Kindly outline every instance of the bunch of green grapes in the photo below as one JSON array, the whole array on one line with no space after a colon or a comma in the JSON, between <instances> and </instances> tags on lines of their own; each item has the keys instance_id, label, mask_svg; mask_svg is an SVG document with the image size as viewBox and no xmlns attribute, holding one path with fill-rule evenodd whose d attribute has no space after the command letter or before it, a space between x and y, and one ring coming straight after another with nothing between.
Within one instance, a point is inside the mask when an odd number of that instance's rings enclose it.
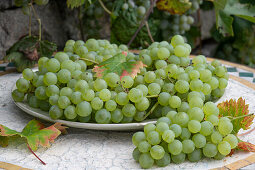
<instances>
[{"instance_id":1,"label":"bunch of green grapes","mask_svg":"<svg viewBox=\"0 0 255 170\"><path fill-rule=\"evenodd\" d=\"M212 102L208 102L199 107L191 107L185 110L179 111L180 107L178 107L176 111L169 111L165 117L162 117L157 120L156 125L152 124L148 124L144 126L144 131L135 133L132 138L132 142L136 147L133 152L133 158L139 163L142 168L151 168L155 162L155 164L160 167L164 167L172 162L178 164L182 163L187 159L192 162L197 162L204 157L211 158L218 160L223 159L226 155L230 154L231 150L236 148L238 143L237 137L231 133L233 129L233 125L227 117L218 118L219 111L216 105ZM200 97L193 97L190 99L199 102Z\"/></svg>"},{"instance_id":2,"label":"bunch of green grapes","mask_svg":"<svg viewBox=\"0 0 255 170\"><path fill-rule=\"evenodd\" d=\"M178 35L173 37L170 44L166 41L153 43L149 48L141 51L139 55L128 52L126 59L128 61L142 61L148 68L142 68L136 78L128 76L121 77L115 73L109 73L102 78L97 78L91 70L96 63L100 63L128 49L125 45L110 44L107 40L100 40L90 39L85 42L81 41L68 40L63 52L59 52L51 59L43 57L38 61L39 71L34 73L29 69L25 69L23 73L23 77L16 82L17 89L12 94L15 101L24 101L25 93L28 104L32 107L41 109L48 112L52 119L63 119L72 121L106 123L128 123L136 121L140 122L147 118L149 112L154 111L148 118L156 118L164 116L170 111L186 112L190 108L203 106L204 101L209 101L222 96L227 85L228 75L225 68L216 60L210 64L206 63L205 57L200 55L194 58L191 64L189 56L191 51L190 46L185 42L182 36Z\"/></svg>"}]
</instances>

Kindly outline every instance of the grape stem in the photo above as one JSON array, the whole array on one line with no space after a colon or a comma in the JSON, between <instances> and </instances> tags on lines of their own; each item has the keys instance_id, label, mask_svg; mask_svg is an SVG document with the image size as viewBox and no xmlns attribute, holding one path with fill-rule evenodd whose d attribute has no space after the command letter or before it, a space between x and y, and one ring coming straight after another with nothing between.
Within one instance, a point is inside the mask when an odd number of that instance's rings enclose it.
<instances>
[{"instance_id":1,"label":"grape stem","mask_svg":"<svg viewBox=\"0 0 255 170\"><path fill-rule=\"evenodd\" d=\"M132 37L127 45L129 48L132 42L133 42L137 35L140 31L144 25L152 11L153 11L154 5L157 0L153 0L152 2L151 0L151 5L150 7L147 11L140 23L139 27L138 28Z\"/></svg>"},{"instance_id":2,"label":"grape stem","mask_svg":"<svg viewBox=\"0 0 255 170\"><path fill-rule=\"evenodd\" d=\"M27 143L27 146L31 153L44 165L46 165L46 163L39 158L35 153L34 151L33 153L33 151L29 145Z\"/></svg>"},{"instance_id":3,"label":"grape stem","mask_svg":"<svg viewBox=\"0 0 255 170\"><path fill-rule=\"evenodd\" d=\"M154 40L151 34L151 33L147 20L145 23L147 30L149 36L152 42L154 42Z\"/></svg>"},{"instance_id":4,"label":"grape stem","mask_svg":"<svg viewBox=\"0 0 255 170\"><path fill-rule=\"evenodd\" d=\"M96 64L100 64L98 62L88 59L84 58L80 58L80 60L88 61Z\"/></svg>"},{"instance_id":5,"label":"grape stem","mask_svg":"<svg viewBox=\"0 0 255 170\"><path fill-rule=\"evenodd\" d=\"M78 16L80 31L82 40L85 40L84 34L83 23L82 16L83 18L82 13L82 7L81 5L78 9Z\"/></svg>"},{"instance_id":6,"label":"grape stem","mask_svg":"<svg viewBox=\"0 0 255 170\"><path fill-rule=\"evenodd\" d=\"M35 18L36 18L39 25L39 36L38 34L39 38L39 41L41 41L41 21L36 12L34 8L32 3L31 2L31 7L33 11Z\"/></svg>"},{"instance_id":7,"label":"grape stem","mask_svg":"<svg viewBox=\"0 0 255 170\"><path fill-rule=\"evenodd\" d=\"M152 98L160 96L158 95L153 95L149 96L145 96L148 98Z\"/></svg>"},{"instance_id":8,"label":"grape stem","mask_svg":"<svg viewBox=\"0 0 255 170\"><path fill-rule=\"evenodd\" d=\"M231 119L231 121L242 118L254 115L254 113L249 114L236 117L226 116Z\"/></svg>"},{"instance_id":9,"label":"grape stem","mask_svg":"<svg viewBox=\"0 0 255 170\"><path fill-rule=\"evenodd\" d=\"M32 33L31 28L31 22L32 16L31 11L32 13L31 4L30 2L29 7L29 36L33 35L32 34L31 31Z\"/></svg>"},{"instance_id":10,"label":"grape stem","mask_svg":"<svg viewBox=\"0 0 255 170\"><path fill-rule=\"evenodd\" d=\"M110 10L108 10L102 1L103 0L99 0L99 2L102 8L110 15L112 14Z\"/></svg>"},{"instance_id":11,"label":"grape stem","mask_svg":"<svg viewBox=\"0 0 255 170\"><path fill-rule=\"evenodd\" d=\"M146 112L148 113L144 116L143 120L145 120L155 109L158 105L160 103L156 102L153 106L149 112Z\"/></svg>"}]
</instances>

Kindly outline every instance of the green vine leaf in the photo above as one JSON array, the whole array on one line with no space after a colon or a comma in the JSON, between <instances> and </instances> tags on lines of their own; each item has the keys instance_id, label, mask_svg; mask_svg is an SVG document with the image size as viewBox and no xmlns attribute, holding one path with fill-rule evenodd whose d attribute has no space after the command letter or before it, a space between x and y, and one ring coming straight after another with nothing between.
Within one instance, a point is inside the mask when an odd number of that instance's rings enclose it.
<instances>
[{"instance_id":1,"label":"green vine leaf","mask_svg":"<svg viewBox=\"0 0 255 170\"><path fill-rule=\"evenodd\" d=\"M72 9L75 8L76 8L83 5L84 3L85 5L85 0L67 0L67 6Z\"/></svg>"},{"instance_id":2,"label":"green vine leaf","mask_svg":"<svg viewBox=\"0 0 255 170\"><path fill-rule=\"evenodd\" d=\"M229 100L218 104L219 111L220 111L219 115L222 116L230 116L233 118L247 115L249 114L248 105L249 104L245 104L245 100L244 99L240 97L237 101L232 99ZM250 128L251 125L254 118L254 115L250 115L250 116L243 117L238 119L234 119L232 120L233 126L233 133L236 134L238 133L240 129L246 130Z\"/></svg>"},{"instance_id":3,"label":"green vine leaf","mask_svg":"<svg viewBox=\"0 0 255 170\"><path fill-rule=\"evenodd\" d=\"M25 127L21 132L16 131L9 128L0 124L0 144L2 147L6 147L8 145L8 141L10 137L14 136L18 136L26 139L28 144L30 148L34 151L38 149L38 146L49 147L51 142L52 144L56 138L61 134L61 131L65 131L65 127L58 123L55 124L49 127L45 128L43 124L36 120L31 120Z\"/></svg>"},{"instance_id":4,"label":"green vine leaf","mask_svg":"<svg viewBox=\"0 0 255 170\"><path fill-rule=\"evenodd\" d=\"M191 6L191 2L188 0L159 0L156 4L158 9L161 10L167 11L172 14L182 14L186 12Z\"/></svg>"},{"instance_id":5,"label":"green vine leaf","mask_svg":"<svg viewBox=\"0 0 255 170\"><path fill-rule=\"evenodd\" d=\"M114 72L115 73L119 75L120 77L121 78L128 75L134 78L140 71L140 68L143 68L145 65L140 61L126 61L126 57L127 53L126 52L122 52L107 60L101 63L93 68L93 72L97 73L96 74L96 77L101 78L105 76L106 74Z\"/></svg>"}]
</instances>

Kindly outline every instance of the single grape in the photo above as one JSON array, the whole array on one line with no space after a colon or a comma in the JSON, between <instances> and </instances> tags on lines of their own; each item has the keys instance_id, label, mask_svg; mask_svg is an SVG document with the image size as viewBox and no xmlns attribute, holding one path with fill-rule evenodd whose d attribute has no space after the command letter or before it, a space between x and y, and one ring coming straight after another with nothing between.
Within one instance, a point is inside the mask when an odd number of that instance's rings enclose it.
<instances>
[{"instance_id":1,"label":"single grape","mask_svg":"<svg viewBox=\"0 0 255 170\"><path fill-rule=\"evenodd\" d=\"M199 121L195 120L190 120L188 124L188 128L191 133L196 133L200 131L201 127L201 125Z\"/></svg>"},{"instance_id":2,"label":"single grape","mask_svg":"<svg viewBox=\"0 0 255 170\"><path fill-rule=\"evenodd\" d=\"M135 133L134 133L132 137L132 141L135 146L138 146L140 142L145 141L146 140L146 136L144 132L137 132Z\"/></svg>"},{"instance_id":3,"label":"single grape","mask_svg":"<svg viewBox=\"0 0 255 170\"><path fill-rule=\"evenodd\" d=\"M174 116L173 121L173 123L177 124L183 127L187 127L189 121L189 117L188 114L187 114L184 112L179 112Z\"/></svg>"},{"instance_id":4,"label":"single grape","mask_svg":"<svg viewBox=\"0 0 255 170\"><path fill-rule=\"evenodd\" d=\"M92 111L92 107L91 107L90 103L89 103L85 101L82 101L84 102L79 102L81 103L77 104L76 109L76 113L80 116L85 117L90 115Z\"/></svg>"},{"instance_id":5,"label":"single grape","mask_svg":"<svg viewBox=\"0 0 255 170\"><path fill-rule=\"evenodd\" d=\"M171 96L169 99L169 103L170 107L175 108L176 108L180 107L181 103L181 99L177 96Z\"/></svg>"},{"instance_id":6,"label":"single grape","mask_svg":"<svg viewBox=\"0 0 255 170\"><path fill-rule=\"evenodd\" d=\"M192 141L193 141L197 149L198 148L203 148L206 144L206 137L203 135L198 133L196 134L192 137Z\"/></svg>"},{"instance_id":7,"label":"single grape","mask_svg":"<svg viewBox=\"0 0 255 170\"><path fill-rule=\"evenodd\" d=\"M218 151L217 150L217 146L213 144L209 143L208 143L204 146L203 151L203 153L205 156L210 158L216 156L216 155Z\"/></svg>"},{"instance_id":8,"label":"single grape","mask_svg":"<svg viewBox=\"0 0 255 170\"><path fill-rule=\"evenodd\" d=\"M142 153L139 158L139 163L142 168L147 169L152 167L154 163L154 160L149 153Z\"/></svg>"},{"instance_id":9,"label":"single grape","mask_svg":"<svg viewBox=\"0 0 255 170\"><path fill-rule=\"evenodd\" d=\"M65 69L61 69L57 74L58 81L62 83L68 83L71 79L71 74L69 70Z\"/></svg>"},{"instance_id":10,"label":"single grape","mask_svg":"<svg viewBox=\"0 0 255 170\"><path fill-rule=\"evenodd\" d=\"M158 145L153 145L155 146L152 146L150 150L150 154L152 158L158 160L163 158L165 153L164 148L162 146Z\"/></svg>"},{"instance_id":11,"label":"single grape","mask_svg":"<svg viewBox=\"0 0 255 170\"><path fill-rule=\"evenodd\" d=\"M187 81L183 80L178 80L175 84L175 88L177 92L181 93L185 93L189 91L189 83Z\"/></svg>"},{"instance_id":12,"label":"single grape","mask_svg":"<svg viewBox=\"0 0 255 170\"><path fill-rule=\"evenodd\" d=\"M182 141L182 152L187 154L192 153L195 149L195 145L193 141L188 139L186 139Z\"/></svg>"},{"instance_id":13,"label":"single grape","mask_svg":"<svg viewBox=\"0 0 255 170\"><path fill-rule=\"evenodd\" d=\"M211 141L215 144L217 144L221 142L223 137L222 136L218 131L214 131L211 135Z\"/></svg>"},{"instance_id":14,"label":"single grape","mask_svg":"<svg viewBox=\"0 0 255 170\"><path fill-rule=\"evenodd\" d=\"M221 141L218 145L217 147L219 152L223 155L228 155L231 151L231 145L226 141Z\"/></svg>"},{"instance_id":15,"label":"single grape","mask_svg":"<svg viewBox=\"0 0 255 170\"><path fill-rule=\"evenodd\" d=\"M77 115L75 111L75 106L71 105L70 105L64 110L64 114L67 119L73 119L77 117Z\"/></svg>"},{"instance_id":16,"label":"single grape","mask_svg":"<svg viewBox=\"0 0 255 170\"><path fill-rule=\"evenodd\" d=\"M161 135L156 131L149 131L151 132L147 132L147 138L146 138L148 142L152 145L158 145L161 141Z\"/></svg>"},{"instance_id":17,"label":"single grape","mask_svg":"<svg viewBox=\"0 0 255 170\"><path fill-rule=\"evenodd\" d=\"M34 75L33 71L29 68L27 68L23 70L22 74L25 79L28 80L28 81L33 79Z\"/></svg>"},{"instance_id":18,"label":"single grape","mask_svg":"<svg viewBox=\"0 0 255 170\"><path fill-rule=\"evenodd\" d=\"M143 91L137 88L133 88L129 91L128 96L129 100L135 103L140 102L142 100L143 96Z\"/></svg>"},{"instance_id":19,"label":"single grape","mask_svg":"<svg viewBox=\"0 0 255 170\"><path fill-rule=\"evenodd\" d=\"M232 149L236 148L238 144L238 140L236 136L232 134L229 134L225 137L224 137L223 141L227 141L231 146L231 150Z\"/></svg>"},{"instance_id":20,"label":"single grape","mask_svg":"<svg viewBox=\"0 0 255 170\"><path fill-rule=\"evenodd\" d=\"M16 86L19 91L24 93L28 91L29 87L29 83L31 83L29 81L23 78L19 78L16 82Z\"/></svg>"},{"instance_id":21,"label":"single grape","mask_svg":"<svg viewBox=\"0 0 255 170\"><path fill-rule=\"evenodd\" d=\"M122 120L123 119L123 115L120 109L116 108L118 109L115 109L115 110L111 112L111 121L115 123L120 123Z\"/></svg>"},{"instance_id":22,"label":"single grape","mask_svg":"<svg viewBox=\"0 0 255 170\"><path fill-rule=\"evenodd\" d=\"M170 155L167 153L165 153L163 158L156 160L155 161L157 165L157 166L162 167L164 167L170 164L171 160Z\"/></svg>"},{"instance_id":23,"label":"single grape","mask_svg":"<svg viewBox=\"0 0 255 170\"><path fill-rule=\"evenodd\" d=\"M182 129L180 125L176 124L171 124L173 125L170 125L169 129L173 131L175 134L175 136L176 138L181 135L182 131Z\"/></svg>"},{"instance_id":24,"label":"single grape","mask_svg":"<svg viewBox=\"0 0 255 170\"><path fill-rule=\"evenodd\" d=\"M51 106L51 107L49 111L49 114L52 119L58 119L62 117L63 115L63 110L56 105L55 105Z\"/></svg>"},{"instance_id":25,"label":"single grape","mask_svg":"<svg viewBox=\"0 0 255 170\"><path fill-rule=\"evenodd\" d=\"M172 155L172 161L177 164L183 163L185 160L186 156L187 155L181 152L180 154L176 155Z\"/></svg>"},{"instance_id":26,"label":"single grape","mask_svg":"<svg viewBox=\"0 0 255 170\"><path fill-rule=\"evenodd\" d=\"M175 139L174 141L168 144L168 148L169 152L173 155L177 155L181 153L183 148L182 143L180 141Z\"/></svg>"},{"instance_id":27,"label":"single grape","mask_svg":"<svg viewBox=\"0 0 255 170\"><path fill-rule=\"evenodd\" d=\"M187 157L188 155L188 160L192 162L197 162L202 159L202 153L201 149L195 149L193 152L188 154Z\"/></svg>"},{"instance_id":28,"label":"single grape","mask_svg":"<svg viewBox=\"0 0 255 170\"><path fill-rule=\"evenodd\" d=\"M21 92L17 89L15 89L12 93L12 99L13 97L14 101L19 102L23 101L24 99L25 94L22 92Z\"/></svg>"},{"instance_id":29,"label":"single grape","mask_svg":"<svg viewBox=\"0 0 255 170\"><path fill-rule=\"evenodd\" d=\"M186 128L182 128L182 131L180 137L182 140L189 139L191 135L191 132Z\"/></svg>"},{"instance_id":30,"label":"single grape","mask_svg":"<svg viewBox=\"0 0 255 170\"><path fill-rule=\"evenodd\" d=\"M150 105L150 101L145 97L144 97L141 99L142 100L136 103L135 104L136 109L140 111L144 111L148 109Z\"/></svg>"},{"instance_id":31,"label":"single grape","mask_svg":"<svg viewBox=\"0 0 255 170\"><path fill-rule=\"evenodd\" d=\"M95 114L95 119L97 123L104 124L110 123L111 119L111 115L110 112L105 109L100 109L102 110L98 110Z\"/></svg>"}]
</instances>

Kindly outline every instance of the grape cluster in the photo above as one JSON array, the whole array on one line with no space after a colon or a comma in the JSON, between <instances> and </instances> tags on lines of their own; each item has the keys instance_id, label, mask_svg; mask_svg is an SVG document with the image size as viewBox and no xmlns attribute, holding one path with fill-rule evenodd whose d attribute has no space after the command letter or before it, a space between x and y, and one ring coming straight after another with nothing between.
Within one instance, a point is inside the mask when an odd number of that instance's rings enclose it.
<instances>
[{"instance_id":1,"label":"grape cluster","mask_svg":"<svg viewBox=\"0 0 255 170\"><path fill-rule=\"evenodd\" d=\"M147 49L142 50L138 56L128 52L126 58L127 61L141 61L148 66L142 69L135 79L129 76L121 77L115 73L109 73L102 78L104 79L96 78L92 69L95 63L100 63L123 51L128 51L128 48L124 45L111 44L106 40L100 40L90 39L85 42L78 40L79 41L68 40L63 52L56 53L54 57L50 59L45 57L40 58L38 62L39 71L33 73L31 69L25 69L23 72L23 77L16 81L17 89L13 91L12 95L15 101L22 101L27 93L27 103L32 107L47 111L52 119L63 119L71 121L106 123L129 123L133 121L142 121L147 118L158 118L166 115L170 111L186 112L191 108L195 107L202 108L204 102L213 100L222 96L227 85L228 75L225 68L216 60L211 64L207 64L204 56L201 55L194 58L191 65L189 57L191 49L189 45L185 43L182 36L177 35L173 37L170 44L165 41L159 43L155 42Z\"/></svg>"},{"instance_id":2,"label":"grape cluster","mask_svg":"<svg viewBox=\"0 0 255 170\"><path fill-rule=\"evenodd\" d=\"M192 162L197 162L203 158L201 157L213 158L218 160L222 159L231 152L231 149L237 148L238 141L237 137L231 133L233 129L233 125L229 119L225 117L218 118L219 111L216 105L211 102L206 102L202 108L196 107L191 108L184 112L169 111L166 116L158 119L156 125L152 124L148 124L144 126L144 131L135 133L132 138L132 142L136 147L133 152L133 158L140 163L141 168L151 168L155 162L156 166L162 167L167 166L171 161L177 164L184 162L186 158Z\"/></svg>"}]
</instances>

